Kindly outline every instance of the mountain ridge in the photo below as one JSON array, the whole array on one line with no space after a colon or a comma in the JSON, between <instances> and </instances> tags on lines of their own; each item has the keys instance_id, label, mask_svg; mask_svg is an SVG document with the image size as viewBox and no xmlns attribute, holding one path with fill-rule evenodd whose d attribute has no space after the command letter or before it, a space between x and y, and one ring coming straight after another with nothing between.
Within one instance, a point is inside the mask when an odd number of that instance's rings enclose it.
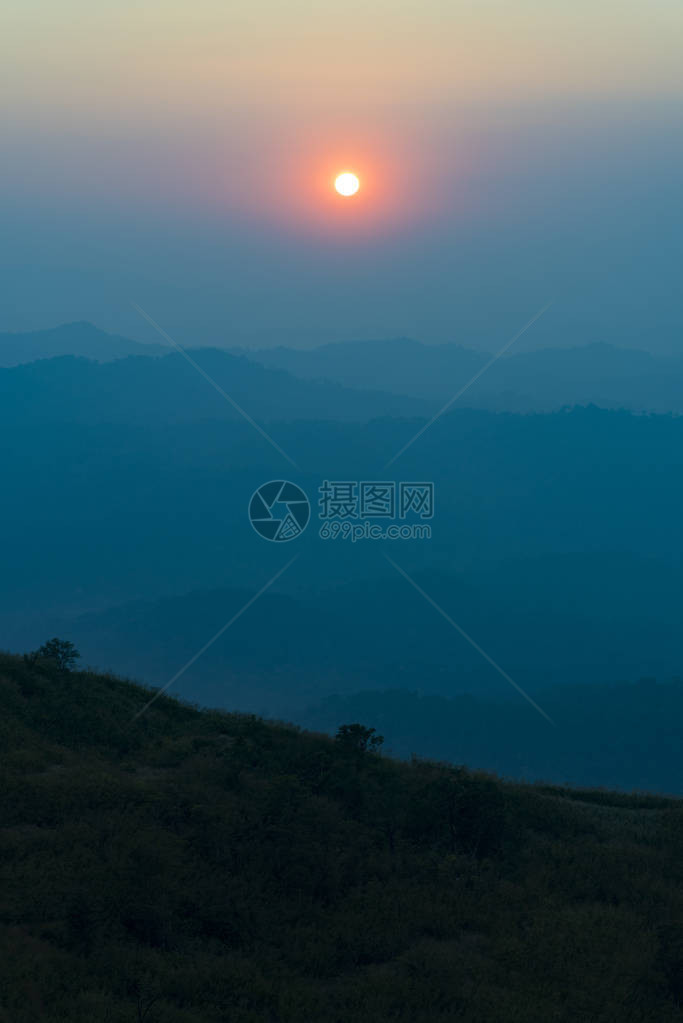
<instances>
[{"instance_id":1,"label":"mountain ridge","mask_svg":"<svg viewBox=\"0 0 683 1023\"><path fill-rule=\"evenodd\" d=\"M104 362L135 355L159 356L168 352L168 346L152 343L144 343L102 330L87 321L74 321L51 328L29 331L0 333L0 367L4 368L65 355L75 355Z\"/></svg>"},{"instance_id":2,"label":"mountain ridge","mask_svg":"<svg viewBox=\"0 0 683 1023\"><path fill-rule=\"evenodd\" d=\"M36 423L51 421L99 423L187 422L201 420L236 420L242 418L235 402L261 421L311 419L361 420L384 416L408 417L428 414L429 404L418 399L379 392L354 392L333 381L318 384L296 378L285 371L270 369L217 348L192 349L194 362L233 400L227 400L177 352L164 353L161 357L130 355L103 364L83 357L65 355L0 369L0 419Z\"/></svg>"},{"instance_id":3,"label":"mountain ridge","mask_svg":"<svg viewBox=\"0 0 683 1023\"><path fill-rule=\"evenodd\" d=\"M255 367L288 375L292 401L302 401L305 407L317 407L321 416L330 400L335 416L354 419L353 404L362 410L360 418L368 418L372 401L378 402L379 415L422 414L428 418L463 389L460 404L496 411L552 411L567 406L594 404L606 408L683 413L683 359L597 341L566 347L507 351L500 357L453 342L432 345L401 336L394 338L330 343L304 350L285 346L257 350L221 344L187 347L195 359L238 359L244 376L246 364L253 368L250 384L257 392ZM102 331L84 321L43 331L0 335L0 368L16 368L71 355L96 361L104 368L136 356L157 359L177 353L165 345L145 344ZM343 407L338 392L330 388L343 389L346 401ZM304 382L311 390L305 395L300 389ZM281 413L274 402L275 419Z\"/></svg>"}]
</instances>

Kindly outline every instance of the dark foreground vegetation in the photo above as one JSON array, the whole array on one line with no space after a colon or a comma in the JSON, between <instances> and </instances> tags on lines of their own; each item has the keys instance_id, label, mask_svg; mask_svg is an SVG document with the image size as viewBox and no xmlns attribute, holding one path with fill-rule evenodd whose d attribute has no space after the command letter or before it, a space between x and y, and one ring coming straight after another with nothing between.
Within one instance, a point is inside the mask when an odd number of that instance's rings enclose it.
<instances>
[{"instance_id":1,"label":"dark foreground vegetation","mask_svg":"<svg viewBox=\"0 0 683 1023\"><path fill-rule=\"evenodd\" d=\"M426 762L397 763L379 755L377 737L346 727L336 741L246 716L197 710L163 696L135 721L151 693L119 679L78 671L48 653L40 657L0 657L0 1020L4 1023L67 1021L71 1023L351 1023L468 1021L472 1023L626 1023L683 1020L683 802L655 797L510 784L465 770Z\"/></svg>"}]
</instances>

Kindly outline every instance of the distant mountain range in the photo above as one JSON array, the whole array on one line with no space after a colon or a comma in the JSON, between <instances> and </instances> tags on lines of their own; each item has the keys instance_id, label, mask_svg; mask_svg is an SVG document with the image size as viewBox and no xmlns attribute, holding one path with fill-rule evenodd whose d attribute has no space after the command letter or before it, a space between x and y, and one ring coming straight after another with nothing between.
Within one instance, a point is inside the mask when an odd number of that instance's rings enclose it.
<instances>
[{"instance_id":1,"label":"distant mountain range","mask_svg":"<svg viewBox=\"0 0 683 1023\"><path fill-rule=\"evenodd\" d=\"M166 420L147 406L157 397L149 386L140 391L141 410L133 423L106 421L117 412L114 391L105 410L87 409L98 420L76 419L70 403L53 384L47 393L52 403L48 417L36 398L30 414L21 394L8 393L0 401L0 464L2 468L0 606L5 617L23 607L27 615L52 608L91 610L127 601L229 586L261 586L288 556L257 536L247 520L247 505L256 488L271 479L292 478L316 503L321 480L385 479L383 467L414 433L419 420L377 419L365 423L304 420L271 424L270 433L302 468L298 472L246 422L209 419L201 402L214 400L213 390L188 366L185 386L202 385L190 403L180 383L175 392L179 406L204 420ZM507 588L512 603L522 596L514 578L531 579L528 564L503 573L503 563L551 555L615 555L612 564L584 565L585 586L571 584L577 608L586 607L587 595L604 594L605 580L620 579L604 598L605 605L633 617L618 601L634 593L654 593L653 607L662 608L674 600L670 583L636 563L624 573L625 553L666 563L675 571L683 556L683 418L640 415L590 408L547 415L515 415L460 409L443 416L391 468L390 479L435 481L436 505L431 541L398 541L394 556L410 571L490 571L492 592ZM321 542L314 521L296 546L302 555L295 568L298 583L319 588L346 580L375 578L388 570L380 545ZM548 571L539 588L557 600L565 595L570 563ZM530 617L548 609L543 601L524 605ZM21 371L0 370L0 388L5 378ZM169 417L174 409L168 397L163 407ZM215 395L221 413L227 402Z\"/></svg>"},{"instance_id":2,"label":"distant mountain range","mask_svg":"<svg viewBox=\"0 0 683 1023\"><path fill-rule=\"evenodd\" d=\"M498 658L553 720L549 723L486 664L402 579L339 588L309 600L267 593L173 687L170 692L200 705L255 712L333 733L342 721L371 722L385 737L388 750L401 757L428 756L525 779L683 794L680 753L683 736L683 679L653 678L647 669L654 660L683 664L677 606L666 606L668 594L659 596L657 608L647 608L654 595L646 583L673 584L675 574L653 564L640 573L643 592L628 618L608 601L602 614L595 611L599 601L587 593L580 609L572 610L581 594L580 575L591 561L576 569L575 592L550 612L527 613L533 589L520 578L521 601L501 601L493 590L484 594L460 579L418 579ZM162 686L254 595L248 591L222 590L151 602L138 602L57 624L27 644L34 646L53 632L74 640L86 663L104 666L127 677ZM537 605L554 602L548 585L537 596ZM622 577L638 571L635 560L625 559ZM601 559L605 571L618 559ZM657 614L670 621L667 627L656 621Z\"/></svg>"},{"instance_id":3,"label":"distant mountain range","mask_svg":"<svg viewBox=\"0 0 683 1023\"><path fill-rule=\"evenodd\" d=\"M10 332L0 333L0 367L8 367L45 359L68 355L77 356L101 362L106 362L132 355L156 356L169 353L168 345L144 344L99 329L87 322L80 321L44 330L25 332Z\"/></svg>"},{"instance_id":4,"label":"distant mountain range","mask_svg":"<svg viewBox=\"0 0 683 1023\"><path fill-rule=\"evenodd\" d=\"M387 749L398 757L427 756L530 781L553 781L560 784L591 785L599 779L602 786L683 795L680 753L683 737L683 678L665 681L645 677L630 683L553 687L534 692L534 696L555 723L551 725L521 700L497 701L468 694L449 699L428 691L413 692L397 689L330 697L296 717L297 723L314 730L334 732L340 721L370 721L385 738Z\"/></svg>"},{"instance_id":5,"label":"distant mountain range","mask_svg":"<svg viewBox=\"0 0 683 1023\"><path fill-rule=\"evenodd\" d=\"M387 550L476 642L557 718L572 716L561 698L538 697L549 689L683 674L681 567L683 563L683 418L668 412L683 412L683 362L605 346L511 354L499 360L387 470L386 466L442 404L487 364L485 355L455 346L432 347L405 340L239 354L223 349L194 349L191 357L225 393L221 394L177 352L140 346L76 324L82 350L105 338L97 358L65 354L0 369L0 647L28 650L56 633L75 641L89 662L162 685L296 553L298 562L181 678L177 692L197 701L291 717L315 727L329 727L325 699L341 699L343 717L372 713L397 750L476 760L476 742L485 758L475 762L506 772L631 784L683 790L675 774L674 733L650 774L618 761L619 738L643 760L678 709L680 690L652 690L661 701L644 746L637 735L641 711L628 690L603 707L593 690L589 745L528 746L513 721L510 740L486 743L487 700L513 698L517 717L544 722L381 556ZM315 508L321 480L433 480L436 496L432 539L353 544L323 541L315 512L304 536L286 547L265 543L249 525L250 497L265 481L285 478L300 484ZM224 395L256 419L301 468L293 469ZM607 759L589 761L612 714L617 738ZM668 414L639 414L595 404L661 409ZM580 732L583 695L576 694L572 729ZM499 711L496 735L512 721Z\"/></svg>"},{"instance_id":6,"label":"distant mountain range","mask_svg":"<svg viewBox=\"0 0 683 1023\"><path fill-rule=\"evenodd\" d=\"M382 390L424 398L440 403L449 401L478 374L482 373L461 396L460 403L472 407L512 411L550 411L567 406L592 403L605 408L625 408L635 411L662 411L683 412L683 358L653 356L646 352L599 343L570 348L546 349L517 353L512 350L486 368L493 355L454 344L427 345L405 338L400 339L332 344L306 351L284 348L242 352L248 358L271 368L278 368L305 379L333 380L347 387Z\"/></svg>"},{"instance_id":7,"label":"distant mountain range","mask_svg":"<svg viewBox=\"0 0 683 1023\"><path fill-rule=\"evenodd\" d=\"M403 394L410 394L429 399L452 395L460 384L466 382L490 360L490 354L453 344L429 346L407 338L335 343L308 350L300 350L282 347L252 351L238 348L234 351L265 366L287 371L298 377L311 380L334 380L345 386L360 389L378 389Z\"/></svg>"},{"instance_id":8,"label":"distant mountain range","mask_svg":"<svg viewBox=\"0 0 683 1023\"><path fill-rule=\"evenodd\" d=\"M429 416L432 406L425 400L388 393L350 390L333 381L312 382L217 349L193 349L193 359L231 400L220 393L176 352L157 358L131 356L106 363L68 356L0 369L0 422L66 422L86 424L113 423L132 425L182 423L216 420L236 420L242 418L234 403L260 422L283 421L303 419L362 421L377 417Z\"/></svg>"},{"instance_id":9,"label":"distant mountain range","mask_svg":"<svg viewBox=\"0 0 683 1023\"><path fill-rule=\"evenodd\" d=\"M426 345L410 338L400 338L334 343L307 350L283 347L255 350L218 346L214 349L192 349L197 357L239 403L241 393L250 414L271 420L308 417L364 420L373 416L430 416L465 387L458 404L495 411L552 411L566 406L594 404L604 408L683 413L683 356L654 356L646 352L597 342L575 347L510 352L492 362L492 354L454 344ZM137 365L98 374L71 365L53 370L66 394L65 373L104 399L103 414L108 411L106 395L113 387L135 392L139 385L159 390L161 404L180 356L164 344L142 344L104 331L81 321L44 331L0 335L0 367L11 367L62 356L74 356L100 363L122 362L133 356L173 358L161 367ZM215 405L209 396L206 413L213 418ZM177 382L187 375L188 366L175 373ZM143 393L136 393L131 400L144 403ZM174 413L181 417L192 411L187 407ZM258 377L263 369L274 375ZM20 378L14 378L20 391L23 387ZM181 397L168 394L171 403Z\"/></svg>"},{"instance_id":10,"label":"distant mountain range","mask_svg":"<svg viewBox=\"0 0 683 1023\"><path fill-rule=\"evenodd\" d=\"M298 593L264 593L252 611L178 680L177 692L194 701L291 717L331 694L402 688L452 697L462 693L513 700L532 716L534 712L475 650L373 550L367 553L383 576L377 579L359 553L354 566L366 577L340 583L324 551L311 559L312 550L297 548L302 555L286 578ZM664 678L681 673L683 649L680 621L683 611L679 569L661 560L593 553L527 558L467 572L410 569L426 591L524 687L533 693L548 687L652 676ZM252 587L205 590L154 600L138 600L85 615L46 612L10 635L8 614L3 614L0 641L13 649L37 645L49 634L66 635L76 643L88 663L162 686L240 609L283 561L283 555L263 545L251 560L271 551L270 564L253 565ZM215 557L215 546L185 551L183 542L176 559ZM149 570L149 556L138 550L138 577ZM95 565L98 573L111 576L109 558ZM394 546L391 555L406 565L408 555ZM227 577L235 559L228 550L225 571ZM316 590L314 573L317 566L323 572Z\"/></svg>"}]
</instances>

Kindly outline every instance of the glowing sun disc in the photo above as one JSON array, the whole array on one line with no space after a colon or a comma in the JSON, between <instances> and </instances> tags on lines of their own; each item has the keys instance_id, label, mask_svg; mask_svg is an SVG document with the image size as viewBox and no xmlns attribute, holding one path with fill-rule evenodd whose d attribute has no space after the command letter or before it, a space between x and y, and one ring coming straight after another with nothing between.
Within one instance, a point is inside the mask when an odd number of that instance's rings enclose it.
<instances>
[{"instance_id":1,"label":"glowing sun disc","mask_svg":"<svg viewBox=\"0 0 683 1023\"><path fill-rule=\"evenodd\" d=\"M360 185L358 177L354 174L349 172L345 172L338 175L335 180L334 187L339 194L345 197L349 197L354 195L358 192Z\"/></svg>"}]
</instances>

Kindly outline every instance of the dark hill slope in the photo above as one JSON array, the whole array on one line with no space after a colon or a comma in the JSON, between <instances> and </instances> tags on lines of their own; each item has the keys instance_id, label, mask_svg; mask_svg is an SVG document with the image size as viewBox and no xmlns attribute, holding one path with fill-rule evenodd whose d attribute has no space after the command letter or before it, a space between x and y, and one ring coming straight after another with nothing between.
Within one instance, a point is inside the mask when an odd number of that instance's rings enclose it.
<instances>
[{"instance_id":1,"label":"dark hill slope","mask_svg":"<svg viewBox=\"0 0 683 1023\"><path fill-rule=\"evenodd\" d=\"M59 673L51 662L33 664L6 655L0 659L1 826L0 830L0 1019L9 1023L35 1022L274 1023L379 1021L505 1023L674 1021L683 1019L683 943L680 929L683 905L683 804L672 800L504 784L461 769L418 761L406 766L313 734L239 715L200 712L163 696L134 723L150 692L118 679L86 673Z\"/></svg>"}]
</instances>

